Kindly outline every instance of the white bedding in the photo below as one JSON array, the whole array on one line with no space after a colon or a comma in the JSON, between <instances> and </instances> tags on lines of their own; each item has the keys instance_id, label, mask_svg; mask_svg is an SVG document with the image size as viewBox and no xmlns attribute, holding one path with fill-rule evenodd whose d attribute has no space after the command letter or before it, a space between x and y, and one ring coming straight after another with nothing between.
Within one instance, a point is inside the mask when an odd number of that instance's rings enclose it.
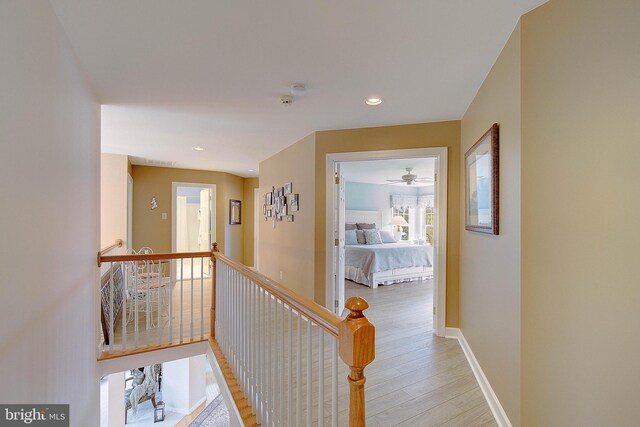
<instances>
[{"instance_id":1,"label":"white bedding","mask_svg":"<svg viewBox=\"0 0 640 427\"><path fill-rule=\"evenodd\" d=\"M348 270L356 269L360 270L365 277L370 277L370 274L402 268L421 267L432 267L433 263L433 247L424 245L415 245L407 243L386 243L388 244L364 245L349 245L345 246L345 265Z\"/></svg>"}]
</instances>

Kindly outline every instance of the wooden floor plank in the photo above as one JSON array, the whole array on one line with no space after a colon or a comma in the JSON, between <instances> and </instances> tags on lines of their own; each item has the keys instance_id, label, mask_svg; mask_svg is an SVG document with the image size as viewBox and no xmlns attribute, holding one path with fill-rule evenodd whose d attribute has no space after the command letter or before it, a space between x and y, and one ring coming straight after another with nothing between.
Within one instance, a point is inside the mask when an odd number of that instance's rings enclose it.
<instances>
[{"instance_id":1,"label":"wooden floor plank","mask_svg":"<svg viewBox=\"0 0 640 427\"><path fill-rule=\"evenodd\" d=\"M365 298L371 307L364 313L376 327L376 360L365 369L366 382L365 391L367 426L436 426L441 425L470 427L475 426L495 425L495 421L461 348L456 340L437 337L433 334L432 314L432 280L427 280L383 286L373 289L346 280L345 297L356 296Z\"/></svg>"}]
</instances>

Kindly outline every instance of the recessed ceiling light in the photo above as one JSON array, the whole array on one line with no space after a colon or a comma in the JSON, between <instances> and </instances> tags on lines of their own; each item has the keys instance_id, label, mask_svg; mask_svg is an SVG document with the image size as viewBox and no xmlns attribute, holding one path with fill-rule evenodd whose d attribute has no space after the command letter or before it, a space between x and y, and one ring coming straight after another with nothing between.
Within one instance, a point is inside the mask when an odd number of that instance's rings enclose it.
<instances>
[{"instance_id":1,"label":"recessed ceiling light","mask_svg":"<svg viewBox=\"0 0 640 427\"><path fill-rule=\"evenodd\" d=\"M248 172L253 172L256 170L252 169L248 169Z\"/></svg>"},{"instance_id":2,"label":"recessed ceiling light","mask_svg":"<svg viewBox=\"0 0 640 427\"><path fill-rule=\"evenodd\" d=\"M194 147L193 146L193 150L198 151L204 151L205 149L205 148L198 146Z\"/></svg>"},{"instance_id":3,"label":"recessed ceiling light","mask_svg":"<svg viewBox=\"0 0 640 427\"><path fill-rule=\"evenodd\" d=\"M377 97L371 97L366 99L365 103L370 106L376 106L381 104L382 103L382 99Z\"/></svg>"}]
</instances>

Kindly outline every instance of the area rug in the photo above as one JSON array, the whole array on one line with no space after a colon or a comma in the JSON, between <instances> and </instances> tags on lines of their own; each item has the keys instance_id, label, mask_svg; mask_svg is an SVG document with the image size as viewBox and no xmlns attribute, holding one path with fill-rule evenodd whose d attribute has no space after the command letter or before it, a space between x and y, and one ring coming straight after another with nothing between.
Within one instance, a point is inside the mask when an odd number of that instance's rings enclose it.
<instances>
[{"instance_id":1,"label":"area rug","mask_svg":"<svg viewBox=\"0 0 640 427\"><path fill-rule=\"evenodd\" d=\"M206 406L202 412L187 426L189 427L226 427L230 425L230 416L222 395L218 395L210 404Z\"/></svg>"}]
</instances>

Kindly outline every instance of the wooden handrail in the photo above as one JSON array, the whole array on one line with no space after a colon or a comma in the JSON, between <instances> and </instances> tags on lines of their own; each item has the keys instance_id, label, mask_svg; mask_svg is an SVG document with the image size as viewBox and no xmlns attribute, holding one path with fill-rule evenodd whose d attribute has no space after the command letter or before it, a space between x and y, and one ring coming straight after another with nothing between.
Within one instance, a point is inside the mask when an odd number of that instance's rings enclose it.
<instances>
[{"instance_id":1,"label":"wooden handrail","mask_svg":"<svg viewBox=\"0 0 640 427\"><path fill-rule=\"evenodd\" d=\"M263 289L264 289L291 307L334 336L338 337L338 328L341 321L340 317L314 301L303 296L276 282L268 277L230 259L218 252L214 252L215 259L223 262L231 268L237 271Z\"/></svg>"},{"instance_id":2,"label":"wooden handrail","mask_svg":"<svg viewBox=\"0 0 640 427\"><path fill-rule=\"evenodd\" d=\"M123 239L116 239L114 243L114 244L108 246L102 249L98 252L97 259L98 267L102 266L101 265L101 258L109 252L113 250L114 249L122 247L123 243Z\"/></svg>"},{"instance_id":3,"label":"wooden handrail","mask_svg":"<svg viewBox=\"0 0 640 427\"><path fill-rule=\"evenodd\" d=\"M191 258L206 258L211 257L211 252L205 251L207 252L189 252L179 253L135 254L130 254L106 256L101 256L99 261L104 262L142 261L157 261L178 259Z\"/></svg>"}]
</instances>

